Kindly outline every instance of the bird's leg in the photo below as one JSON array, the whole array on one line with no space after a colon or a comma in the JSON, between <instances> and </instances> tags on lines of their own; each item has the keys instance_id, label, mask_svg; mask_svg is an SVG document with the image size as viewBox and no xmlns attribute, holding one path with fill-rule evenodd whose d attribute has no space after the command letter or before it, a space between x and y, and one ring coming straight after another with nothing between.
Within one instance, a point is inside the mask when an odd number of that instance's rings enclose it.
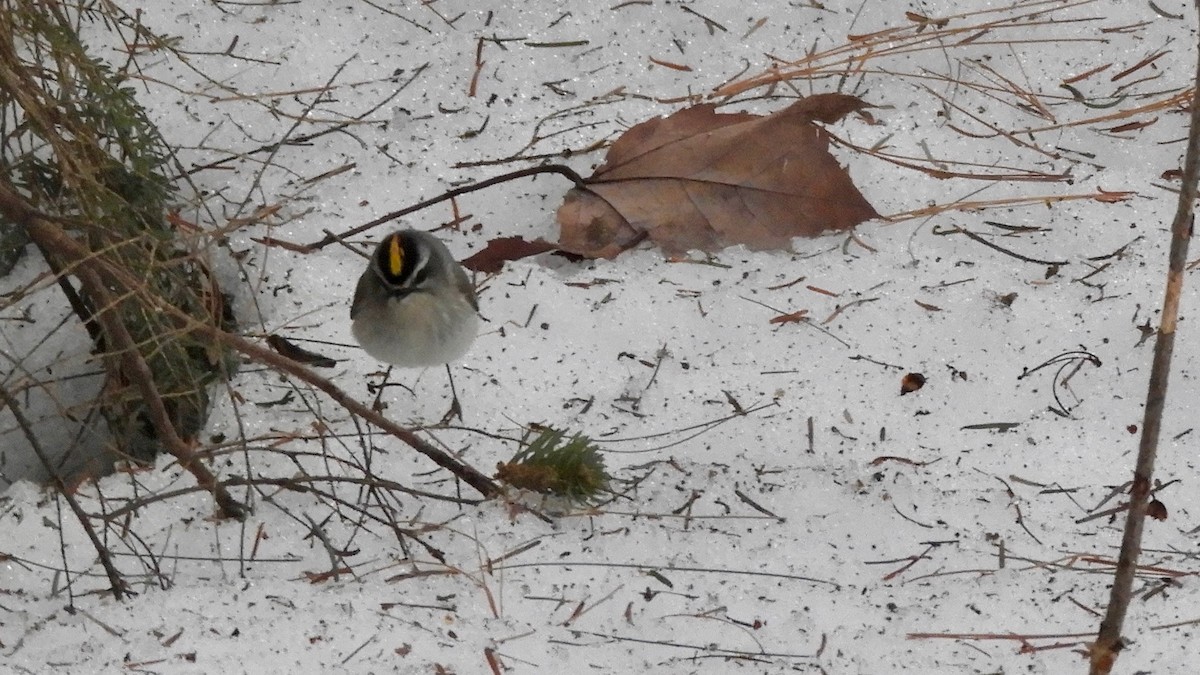
<instances>
[{"instance_id":1,"label":"bird's leg","mask_svg":"<svg viewBox=\"0 0 1200 675\"><path fill-rule=\"evenodd\" d=\"M392 386L398 386L415 396L415 393L412 388L398 382L392 383L388 381L393 367L389 366L379 384L374 384L368 383L367 388L369 393L373 393L375 398L372 404L372 409L376 412L383 412L383 405L381 401L382 394L385 389Z\"/></svg>"},{"instance_id":2,"label":"bird's leg","mask_svg":"<svg viewBox=\"0 0 1200 675\"><path fill-rule=\"evenodd\" d=\"M462 422L462 409L456 391L451 370L450 365L446 363L446 370L449 380L452 396L452 403L450 408L441 419L441 424L446 425L456 417Z\"/></svg>"}]
</instances>

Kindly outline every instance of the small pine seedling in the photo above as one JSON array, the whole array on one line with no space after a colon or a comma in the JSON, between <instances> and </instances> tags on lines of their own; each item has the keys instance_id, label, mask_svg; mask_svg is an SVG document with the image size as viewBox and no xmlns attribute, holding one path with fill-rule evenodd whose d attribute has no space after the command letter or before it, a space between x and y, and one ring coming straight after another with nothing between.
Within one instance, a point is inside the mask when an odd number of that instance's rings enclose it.
<instances>
[{"instance_id":1,"label":"small pine seedling","mask_svg":"<svg viewBox=\"0 0 1200 675\"><path fill-rule=\"evenodd\" d=\"M496 478L516 488L562 497L574 502L585 503L608 491L610 477L605 470L603 457L589 438L576 434L564 443L565 431L546 428L509 461L498 463Z\"/></svg>"}]
</instances>

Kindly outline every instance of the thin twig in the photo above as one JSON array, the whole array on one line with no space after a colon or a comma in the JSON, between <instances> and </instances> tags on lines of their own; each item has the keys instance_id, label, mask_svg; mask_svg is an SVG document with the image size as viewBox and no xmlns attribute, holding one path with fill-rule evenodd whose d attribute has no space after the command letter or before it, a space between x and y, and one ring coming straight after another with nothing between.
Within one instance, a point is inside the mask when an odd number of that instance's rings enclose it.
<instances>
[{"instance_id":1,"label":"thin twig","mask_svg":"<svg viewBox=\"0 0 1200 675\"><path fill-rule=\"evenodd\" d=\"M1095 642L1090 647L1089 675L1107 675L1111 670L1124 643L1121 637L1122 626L1130 603L1150 495L1169 377L1191 230L1194 220L1193 206L1197 195L1197 181L1200 176L1200 102L1193 96L1188 141L1177 208L1171 228L1171 243L1168 260L1168 270L1159 330L1156 337L1138 452L1121 548L1107 609ZM1200 84L1200 44L1198 46L1195 82ZM1200 16L1200 0L1196 1L1197 12Z\"/></svg>"},{"instance_id":2,"label":"thin twig","mask_svg":"<svg viewBox=\"0 0 1200 675\"><path fill-rule=\"evenodd\" d=\"M409 214L451 199L498 184L523 177L546 173L555 173L565 176L580 188L585 188L585 180L577 173L568 167L561 165L549 165L528 168L496 176L486 180L452 189L440 195L379 217L369 222L337 234L327 234L324 238L305 245L300 245L264 237L260 242L269 245L276 245L305 254L314 252L328 245L360 233Z\"/></svg>"},{"instance_id":3,"label":"thin twig","mask_svg":"<svg viewBox=\"0 0 1200 675\"><path fill-rule=\"evenodd\" d=\"M19 408L17 401L4 387L0 386L0 400L10 409L17 424L21 429L36 457L50 476L57 490L67 502L97 553L98 558L108 577L114 598L119 601L125 599L126 591L124 582L112 561L110 553L96 533L87 514L71 492L43 449L27 418Z\"/></svg>"},{"instance_id":4,"label":"thin twig","mask_svg":"<svg viewBox=\"0 0 1200 675\"><path fill-rule=\"evenodd\" d=\"M945 232L952 233L961 233L978 242L992 249L1019 260L1026 262L1045 265L1051 265L1064 266L1069 264L1069 261L1059 260L1055 261L1035 259L1023 255L1007 249L991 242L979 235L975 233L958 226L955 226ZM935 231L935 235L943 232Z\"/></svg>"},{"instance_id":5,"label":"thin twig","mask_svg":"<svg viewBox=\"0 0 1200 675\"><path fill-rule=\"evenodd\" d=\"M231 477L221 481L225 487L270 486L297 493L313 492L311 485L320 483L333 484L347 484L404 493L422 499L438 500L461 505L478 505L482 500L456 497L414 489L386 479L372 477L336 476L332 475L312 476L299 475L288 477ZM200 490L198 486L189 486L173 490L159 492L132 500L127 504L103 514L106 520L114 520L128 515L154 502L170 500Z\"/></svg>"}]
</instances>

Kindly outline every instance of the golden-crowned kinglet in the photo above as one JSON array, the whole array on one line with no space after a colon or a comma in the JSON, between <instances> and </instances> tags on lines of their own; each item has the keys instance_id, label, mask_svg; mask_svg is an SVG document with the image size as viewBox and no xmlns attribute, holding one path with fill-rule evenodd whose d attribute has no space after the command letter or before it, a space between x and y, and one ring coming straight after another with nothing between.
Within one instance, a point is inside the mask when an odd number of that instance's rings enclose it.
<instances>
[{"instance_id":1,"label":"golden-crowned kinglet","mask_svg":"<svg viewBox=\"0 0 1200 675\"><path fill-rule=\"evenodd\" d=\"M473 286L465 271L454 259L444 244L431 234L413 230L401 230L388 235L376 248L358 282L350 312L353 335L368 354L385 363L411 367L447 364L465 353L475 338L478 326L477 302Z\"/></svg>"}]
</instances>

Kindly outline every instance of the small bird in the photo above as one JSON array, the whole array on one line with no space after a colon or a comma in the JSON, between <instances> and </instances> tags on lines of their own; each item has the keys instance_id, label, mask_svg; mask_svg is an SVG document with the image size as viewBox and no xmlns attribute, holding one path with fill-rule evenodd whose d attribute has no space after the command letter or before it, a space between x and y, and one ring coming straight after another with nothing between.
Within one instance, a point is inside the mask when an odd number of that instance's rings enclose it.
<instances>
[{"instance_id":1,"label":"small bird","mask_svg":"<svg viewBox=\"0 0 1200 675\"><path fill-rule=\"evenodd\" d=\"M383 362L402 367L421 367L445 364L449 376L449 364L463 355L475 339L478 327L478 306L474 288L466 272L454 259L444 244L431 234L409 229L392 232L377 246L357 284L350 312L353 336L368 354ZM451 375L452 405L443 420L443 424L457 415L461 420L461 410Z\"/></svg>"}]
</instances>

